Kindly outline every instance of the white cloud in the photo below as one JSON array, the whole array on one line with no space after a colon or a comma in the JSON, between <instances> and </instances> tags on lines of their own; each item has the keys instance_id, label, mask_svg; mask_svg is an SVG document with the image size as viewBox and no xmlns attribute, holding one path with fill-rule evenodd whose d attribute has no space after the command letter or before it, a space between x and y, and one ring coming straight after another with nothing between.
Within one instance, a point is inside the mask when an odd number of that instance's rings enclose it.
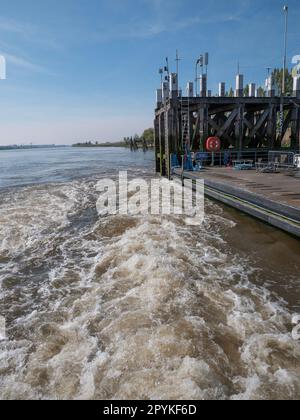
<instances>
[{"instance_id":1,"label":"white cloud","mask_svg":"<svg viewBox=\"0 0 300 420\"><path fill-rule=\"evenodd\" d=\"M47 70L40 66L35 64L28 60L24 58L16 56L11 54L3 53L3 55L5 58L9 67L9 64L25 69L37 72L47 72Z\"/></svg>"},{"instance_id":2,"label":"white cloud","mask_svg":"<svg viewBox=\"0 0 300 420\"><path fill-rule=\"evenodd\" d=\"M1 42L0 40L2 46L8 46L10 50L14 50L13 46L21 41L23 49L24 40L25 41L30 44L38 46L51 50L62 50L63 46L61 42L57 41L55 34L50 34L45 31L45 29L40 26L35 25L6 18L0 18L0 28ZM8 37L10 44L4 44L2 40ZM11 42L12 42L9 35L14 35L14 41L12 46Z\"/></svg>"},{"instance_id":3,"label":"white cloud","mask_svg":"<svg viewBox=\"0 0 300 420\"><path fill-rule=\"evenodd\" d=\"M34 31L34 27L31 25L18 22L10 19L0 18L0 32L4 32L15 33L25 35L32 34Z\"/></svg>"},{"instance_id":4,"label":"white cloud","mask_svg":"<svg viewBox=\"0 0 300 420\"><path fill-rule=\"evenodd\" d=\"M160 16L151 20L134 22L115 25L101 28L101 29L96 36L97 41L105 42L118 39L141 39L154 37L164 33L180 31L198 24L208 25L211 24L218 24L228 22L240 21L240 17L239 12L235 14L229 14L217 15L213 17L202 17L198 16L174 19L167 19Z\"/></svg>"}]
</instances>

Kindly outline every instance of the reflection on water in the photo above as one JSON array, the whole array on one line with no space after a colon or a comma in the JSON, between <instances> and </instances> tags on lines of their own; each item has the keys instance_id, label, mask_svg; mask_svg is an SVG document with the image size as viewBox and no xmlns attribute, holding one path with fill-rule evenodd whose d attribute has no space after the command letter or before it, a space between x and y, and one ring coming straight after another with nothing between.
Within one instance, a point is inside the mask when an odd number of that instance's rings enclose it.
<instances>
[{"instance_id":1,"label":"reflection on water","mask_svg":"<svg viewBox=\"0 0 300 420\"><path fill-rule=\"evenodd\" d=\"M117 151L101 153L98 164L96 157L89 173L86 164L91 155L83 150L82 163L78 156L70 158L71 151L58 151L52 169L60 178L60 183L53 184L52 176L35 175L26 187L12 188L11 174L6 173L0 208L0 261L1 297L0 314L6 316L8 340L1 342L0 365L1 398L115 399L257 399L300 398L300 343L292 339L292 314L299 312L300 292L299 284L300 254L299 242L278 231L211 201L206 201L206 218L203 226L188 227L181 217L134 217L114 216L99 220L95 208L97 198L96 183L101 176L114 176L119 168L128 168L131 176L152 177L152 156ZM66 166L78 167L72 178L65 170ZM26 167L22 178L29 179L29 172Z\"/></svg>"}]
</instances>

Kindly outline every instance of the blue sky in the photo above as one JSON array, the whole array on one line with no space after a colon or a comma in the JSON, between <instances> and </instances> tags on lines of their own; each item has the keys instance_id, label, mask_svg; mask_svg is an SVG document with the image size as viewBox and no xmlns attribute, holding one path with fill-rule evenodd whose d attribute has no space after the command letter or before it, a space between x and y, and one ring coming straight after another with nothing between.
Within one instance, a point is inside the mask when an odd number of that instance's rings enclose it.
<instances>
[{"instance_id":1,"label":"blue sky","mask_svg":"<svg viewBox=\"0 0 300 420\"><path fill-rule=\"evenodd\" d=\"M279 0L154 0L3 0L1 6L0 29L0 53L7 59L7 81L0 80L0 144L25 143L50 143L65 144L83 140L114 141L141 131L153 124L154 92L159 84L158 68L162 65L165 57L169 55L171 66L175 69L175 52L178 47L183 60L181 64L181 85L194 78L194 59L205 51L210 51L209 86L215 92L219 81L226 81L228 85L233 85L238 59L247 82L263 83L266 76L266 67L277 67L281 65L283 52L283 1ZM287 0L290 10L288 56L290 62L293 56L300 53L300 0Z\"/></svg>"}]
</instances>

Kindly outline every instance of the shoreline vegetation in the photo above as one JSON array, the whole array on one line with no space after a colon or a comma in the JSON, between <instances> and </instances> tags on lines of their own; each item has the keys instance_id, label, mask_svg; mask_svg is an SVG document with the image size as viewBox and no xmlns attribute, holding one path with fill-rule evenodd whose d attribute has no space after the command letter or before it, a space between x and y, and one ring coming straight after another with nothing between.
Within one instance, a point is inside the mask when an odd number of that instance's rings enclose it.
<instances>
[{"instance_id":1,"label":"shoreline vegetation","mask_svg":"<svg viewBox=\"0 0 300 420\"><path fill-rule=\"evenodd\" d=\"M88 141L90 142L85 142L73 144L72 147L87 148L98 148L113 147L117 147L122 148L126 147L126 144L123 142L109 142L103 143Z\"/></svg>"},{"instance_id":2,"label":"shoreline vegetation","mask_svg":"<svg viewBox=\"0 0 300 420\"><path fill-rule=\"evenodd\" d=\"M115 142L105 142L91 141L79 142L72 145L72 147L91 148L117 147L122 148L130 148L135 150L139 148L146 149L150 149L154 148L154 128L150 128L145 130L141 136L137 134L131 137L124 137L123 141Z\"/></svg>"},{"instance_id":3,"label":"shoreline vegetation","mask_svg":"<svg viewBox=\"0 0 300 420\"><path fill-rule=\"evenodd\" d=\"M0 151L15 150L22 150L41 149L60 148L69 147L66 145L58 145L52 144L50 145L10 145L0 146Z\"/></svg>"},{"instance_id":4,"label":"shoreline vegetation","mask_svg":"<svg viewBox=\"0 0 300 420\"><path fill-rule=\"evenodd\" d=\"M136 150L140 148L144 150L153 149L154 147L154 128L150 128L145 130L141 136L137 134L131 137L125 137L123 141L113 142L88 141L80 142L76 143L72 145L58 145L54 144L40 145L26 144L28 145L8 145L0 146L0 151L17 150L43 149L58 148L68 147L87 148L106 148L108 147L129 148L132 150Z\"/></svg>"}]
</instances>

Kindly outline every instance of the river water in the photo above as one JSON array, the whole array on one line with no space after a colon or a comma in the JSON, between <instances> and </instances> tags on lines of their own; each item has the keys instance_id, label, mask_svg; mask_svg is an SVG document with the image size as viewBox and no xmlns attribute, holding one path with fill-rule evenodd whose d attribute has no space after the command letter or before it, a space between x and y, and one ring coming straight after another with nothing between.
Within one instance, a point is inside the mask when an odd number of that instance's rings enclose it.
<instances>
[{"instance_id":1,"label":"river water","mask_svg":"<svg viewBox=\"0 0 300 420\"><path fill-rule=\"evenodd\" d=\"M300 342L293 338L293 316L300 313L300 243L283 233L212 201L206 200L206 217L202 226L187 226L181 216L115 216L99 219L96 209L96 181L104 177L115 177L118 170L128 170L130 176L150 179L153 175L153 155L119 149L55 149L0 152L0 315L6 320L6 339L0 342L0 399L300 399Z\"/></svg>"}]
</instances>

